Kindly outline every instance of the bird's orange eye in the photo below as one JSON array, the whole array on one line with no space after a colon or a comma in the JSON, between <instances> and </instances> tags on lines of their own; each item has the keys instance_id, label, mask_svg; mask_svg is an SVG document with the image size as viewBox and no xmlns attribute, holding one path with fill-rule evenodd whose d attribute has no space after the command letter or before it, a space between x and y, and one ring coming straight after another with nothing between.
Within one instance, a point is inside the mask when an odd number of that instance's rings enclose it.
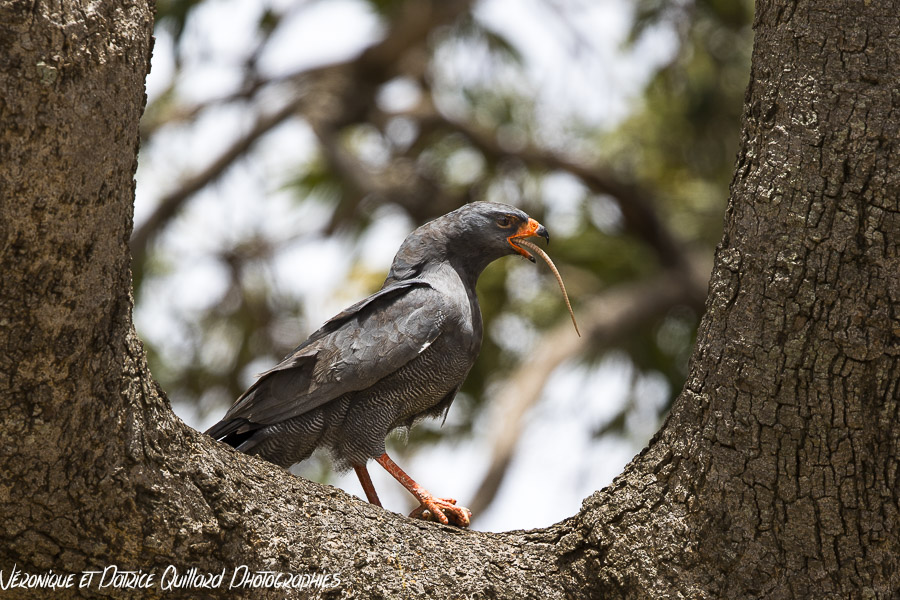
<instances>
[{"instance_id":1,"label":"bird's orange eye","mask_svg":"<svg viewBox=\"0 0 900 600\"><path fill-rule=\"evenodd\" d=\"M512 220L511 216L505 215L497 218L497 224L502 228L509 228L512 224Z\"/></svg>"}]
</instances>

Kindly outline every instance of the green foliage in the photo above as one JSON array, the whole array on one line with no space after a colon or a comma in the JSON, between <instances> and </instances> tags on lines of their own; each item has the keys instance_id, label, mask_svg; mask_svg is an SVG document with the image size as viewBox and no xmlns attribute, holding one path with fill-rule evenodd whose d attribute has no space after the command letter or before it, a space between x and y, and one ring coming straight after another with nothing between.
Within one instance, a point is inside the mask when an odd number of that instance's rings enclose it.
<instances>
[{"instance_id":1,"label":"green foliage","mask_svg":"<svg viewBox=\"0 0 900 600\"><path fill-rule=\"evenodd\" d=\"M748 81L751 45L752 2L745 0L736 2L705 0L687 4L665 0L647 0L640 4L632 36L636 37L660 21L672 20L680 34L681 42L677 56L652 78L645 92L642 105L608 140L605 155L615 158L645 184L652 183L666 201L662 207L673 229L689 240L709 245L718 242L722 211L736 155L744 90Z\"/></svg>"}]
</instances>

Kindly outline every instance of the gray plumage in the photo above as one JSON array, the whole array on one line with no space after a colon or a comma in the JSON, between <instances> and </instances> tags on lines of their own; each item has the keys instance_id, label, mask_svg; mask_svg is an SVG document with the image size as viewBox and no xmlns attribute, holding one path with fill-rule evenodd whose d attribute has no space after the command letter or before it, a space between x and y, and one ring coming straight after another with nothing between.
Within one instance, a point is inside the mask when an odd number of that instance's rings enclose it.
<instances>
[{"instance_id":1,"label":"gray plumage","mask_svg":"<svg viewBox=\"0 0 900 600\"><path fill-rule=\"evenodd\" d=\"M265 372L235 403L220 422L206 432L240 450L286 467L305 459L318 447L328 448L339 470L363 464L385 452L384 440L392 429L411 425L422 417L441 415L448 408L477 357L482 339L482 321L474 286L483 269L496 258L516 253L529 255L513 246L512 239L530 225L529 235L541 235L549 239L545 229L522 212L508 205L479 202L464 206L413 231L401 245L382 289L333 317L272 369Z\"/></svg>"}]
</instances>

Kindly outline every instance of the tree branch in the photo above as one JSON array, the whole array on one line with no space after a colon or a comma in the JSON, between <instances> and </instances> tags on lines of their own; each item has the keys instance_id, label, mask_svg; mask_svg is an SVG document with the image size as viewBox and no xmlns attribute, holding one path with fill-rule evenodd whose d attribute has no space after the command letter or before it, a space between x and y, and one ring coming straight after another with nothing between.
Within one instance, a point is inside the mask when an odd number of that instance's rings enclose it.
<instances>
[{"instance_id":1,"label":"tree branch","mask_svg":"<svg viewBox=\"0 0 900 600\"><path fill-rule=\"evenodd\" d=\"M446 117L433 107L429 106L424 108L420 107L415 114L422 127L444 128L461 133L477 148L487 156L496 159L513 158L533 167L567 172L582 180L594 193L611 195L619 207L627 230L640 238L652 247L661 265L667 268L689 269L689 264L682 245L671 233L659 218L654 207L656 203L645 190L634 184L623 180L607 169L597 166L588 166L533 145L528 145L521 149L509 150L499 143L494 135L471 124Z\"/></svg>"},{"instance_id":2,"label":"tree branch","mask_svg":"<svg viewBox=\"0 0 900 600\"><path fill-rule=\"evenodd\" d=\"M174 216L185 202L198 191L221 175L261 137L296 112L302 110L317 131L336 131L341 127L364 120L366 114L374 105L374 98L379 86L397 74L396 70L409 52L425 43L433 30L454 20L471 7L471 0L407 2L396 13L388 33L382 40L363 51L353 60L304 71L290 77L296 84L321 90L324 101L303 103L301 98L316 96L307 92L274 114L260 118L251 130L238 140L203 171L185 182L181 187L162 198L153 214L133 234L131 244L136 270L142 264L150 241ZM251 95L269 82L263 81L251 81L247 89L241 90L235 97ZM204 107L194 107L186 112L193 115Z\"/></svg>"},{"instance_id":3,"label":"tree branch","mask_svg":"<svg viewBox=\"0 0 900 600\"><path fill-rule=\"evenodd\" d=\"M184 182L180 187L162 198L151 216L133 233L130 244L135 265L143 264L150 241L172 219L187 200L204 187L222 175L234 161L243 155L255 143L267 133L296 113L302 101L300 98L290 102L274 113L260 117L251 129L237 140L202 171Z\"/></svg>"}]
</instances>

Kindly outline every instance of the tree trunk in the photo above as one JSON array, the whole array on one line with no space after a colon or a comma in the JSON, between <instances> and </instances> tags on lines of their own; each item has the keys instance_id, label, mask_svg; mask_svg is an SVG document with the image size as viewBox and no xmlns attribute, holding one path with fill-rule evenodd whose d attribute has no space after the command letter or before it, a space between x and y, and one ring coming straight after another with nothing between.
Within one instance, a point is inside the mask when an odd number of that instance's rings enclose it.
<instances>
[{"instance_id":1,"label":"tree trunk","mask_svg":"<svg viewBox=\"0 0 900 600\"><path fill-rule=\"evenodd\" d=\"M76 573L69 596L136 596L122 585L77 587L83 571L114 566L153 575L141 597L222 595L237 568L330 575L315 588L325 597L669 598L891 598L900 594L898 379L900 375L900 193L900 95L900 7L897 2L762 2L758 5L752 75L743 123L743 140L701 330L686 385L663 429L612 485L587 499L580 514L544 530L495 534L459 530L419 522L370 506L337 489L302 480L271 464L232 451L181 424L150 377L132 326L128 247L138 126L150 46L151 20L148 6L106 2L0 5L0 189L2 193L0 319L0 571L6 584L14 567L24 573ZM168 566L227 575L217 590L162 586ZM310 596L310 589L244 588L256 597ZM35 597L47 597L46 589L18 589Z\"/></svg>"}]
</instances>

